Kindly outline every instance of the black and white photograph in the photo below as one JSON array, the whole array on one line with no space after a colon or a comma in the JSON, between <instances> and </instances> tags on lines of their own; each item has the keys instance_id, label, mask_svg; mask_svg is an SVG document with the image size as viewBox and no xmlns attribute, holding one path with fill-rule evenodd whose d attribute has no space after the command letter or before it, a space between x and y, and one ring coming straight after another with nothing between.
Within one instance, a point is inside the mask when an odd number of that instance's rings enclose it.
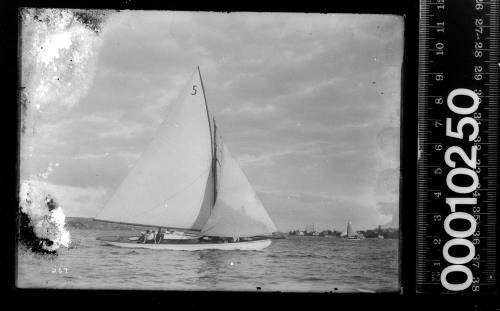
<instances>
[{"instance_id":1,"label":"black and white photograph","mask_svg":"<svg viewBox=\"0 0 500 311\"><path fill-rule=\"evenodd\" d=\"M378 293L400 291L400 161L404 16L389 14L165 11L22 8L19 12L20 127L19 164L19 208L16 288L149 290Z\"/></svg>"}]
</instances>

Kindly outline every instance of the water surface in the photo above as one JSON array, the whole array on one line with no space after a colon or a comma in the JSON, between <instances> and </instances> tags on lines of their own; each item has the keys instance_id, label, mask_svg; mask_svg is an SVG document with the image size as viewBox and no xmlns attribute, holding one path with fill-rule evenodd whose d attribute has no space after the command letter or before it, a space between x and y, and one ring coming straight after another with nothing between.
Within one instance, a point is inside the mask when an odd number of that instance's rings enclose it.
<instances>
[{"instance_id":1,"label":"water surface","mask_svg":"<svg viewBox=\"0 0 500 311\"><path fill-rule=\"evenodd\" d=\"M273 240L272 245L261 251L232 251L208 250L191 252L162 250L130 249L104 245L95 239L97 236L134 234L123 231L85 230L71 229L72 243L69 249L61 248L58 256L36 255L30 252L19 250L17 287L30 288L127 289L156 290L169 290L290 291L323 292L398 291L398 239L369 239L354 241L330 237L301 237L291 236L286 239Z\"/></svg>"}]
</instances>

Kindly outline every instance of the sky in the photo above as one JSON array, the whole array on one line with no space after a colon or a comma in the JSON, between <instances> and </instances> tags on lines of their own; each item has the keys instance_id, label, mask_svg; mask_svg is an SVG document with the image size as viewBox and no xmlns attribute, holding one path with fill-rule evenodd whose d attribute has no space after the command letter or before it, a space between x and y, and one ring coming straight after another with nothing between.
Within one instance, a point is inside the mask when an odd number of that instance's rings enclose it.
<instances>
[{"instance_id":1,"label":"sky","mask_svg":"<svg viewBox=\"0 0 500 311\"><path fill-rule=\"evenodd\" d=\"M318 231L326 229L344 231L349 219L356 229L369 229L381 226L398 227L400 110L401 100L401 69L403 53L403 17L390 15L276 13L226 13L147 11L93 11L98 28L81 22L74 10L23 10L21 69L24 100L20 152L20 179L40 180L62 207L66 216L94 217L101 209L154 136L165 115L166 107L175 100L198 66L202 73L208 106L216 118L221 134L280 231L299 230L313 224Z\"/></svg>"}]
</instances>

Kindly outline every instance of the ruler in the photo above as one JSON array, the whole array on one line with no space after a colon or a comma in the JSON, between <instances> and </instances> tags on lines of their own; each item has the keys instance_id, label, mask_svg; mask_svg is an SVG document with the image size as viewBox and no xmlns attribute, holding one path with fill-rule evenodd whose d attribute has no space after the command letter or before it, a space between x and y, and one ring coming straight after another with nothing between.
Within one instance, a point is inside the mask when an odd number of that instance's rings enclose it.
<instances>
[{"instance_id":1,"label":"ruler","mask_svg":"<svg viewBox=\"0 0 500 311\"><path fill-rule=\"evenodd\" d=\"M499 1L491 0L420 0L418 72L418 141L416 239L416 291L422 293L495 293L497 288L497 259L496 244L498 173L498 139Z\"/></svg>"}]
</instances>

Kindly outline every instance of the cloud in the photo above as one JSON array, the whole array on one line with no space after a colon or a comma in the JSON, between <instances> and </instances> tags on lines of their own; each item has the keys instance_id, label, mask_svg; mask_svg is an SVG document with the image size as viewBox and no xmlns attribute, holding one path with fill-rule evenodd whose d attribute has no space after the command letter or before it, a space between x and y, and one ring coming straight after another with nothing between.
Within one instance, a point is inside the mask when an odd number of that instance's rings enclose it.
<instances>
[{"instance_id":1,"label":"cloud","mask_svg":"<svg viewBox=\"0 0 500 311\"><path fill-rule=\"evenodd\" d=\"M317 142L308 142L293 146L289 146L285 149L280 149L275 151L262 153L257 155L249 154L241 154L237 159L239 164L243 166L250 165L275 165L277 161L284 157L294 155L315 155L312 149L308 148L312 146Z\"/></svg>"},{"instance_id":2,"label":"cloud","mask_svg":"<svg viewBox=\"0 0 500 311\"><path fill-rule=\"evenodd\" d=\"M391 216L390 220L386 223L384 223L384 227L395 228L399 227L399 207L397 203L398 202L378 202L377 205L379 211L384 215L386 215Z\"/></svg>"}]
</instances>

